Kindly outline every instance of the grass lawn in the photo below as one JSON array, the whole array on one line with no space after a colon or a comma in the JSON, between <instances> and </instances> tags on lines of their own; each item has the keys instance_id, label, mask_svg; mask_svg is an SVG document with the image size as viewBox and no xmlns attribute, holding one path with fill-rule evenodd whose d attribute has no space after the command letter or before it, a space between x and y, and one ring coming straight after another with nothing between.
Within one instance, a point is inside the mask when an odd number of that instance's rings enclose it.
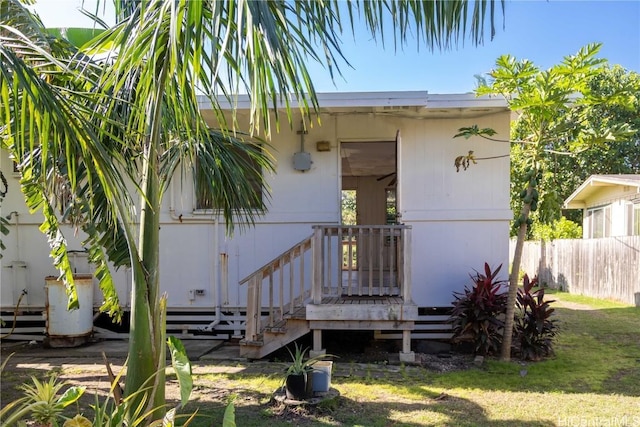
<instances>
[{"instance_id":1,"label":"grass lawn","mask_svg":"<svg viewBox=\"0 0 640 427\"><path fill-rule=\"evenodd\" d=\"M270 394L280 383L280 378L238 374L226 375L202 375L203 383L227 383L237 390L237 422L239 426L274 426L301 425L338 426L633 426L640 426L640 308L556 292L547 296L557 301L554 305L560 328L555 347L556 356L548 360L533 363L486 361L484 368L438 374L421 368L405 367L389 377L369 375L333 379L332 386L340 391L341 397L335 401L316 407L288 409L268 404ZM214 419L221 420L221 408L200 406L202 412L215 412ZM211 420L203 421L202 425L211 425Z\"/></svg>"},{"instance_id":2,"label":"grass lawn","mask_svg":"<svg viewBox=\"0 0 640 427\"><path fill-rule=\"evenodd\" d=\"M555 347L556 357L534 363L486 361L483 367L448 373L437 373L420 367L373 365L359 365L349 366L349 362L335 362L341 375L333 375L332 386L342 394L339 398L314 406L289 407L271 402L272 392L282 384L282 366L274 363L248 363L208 365L197 363L194 367L194 394L185 412L197 410L199 415L191 426L220 426L226 402L235 399L237 426L510 426L640 426L640 308L561 293L554 293L547 296L558 301L554 305L560 328ZM2 390L20 381L20 369L3 373ZM62 377L71 382L80 382L81 370L62 367ZM175 379L169 376L169 390L175 389Z\"/></svg>"}]
</instances>

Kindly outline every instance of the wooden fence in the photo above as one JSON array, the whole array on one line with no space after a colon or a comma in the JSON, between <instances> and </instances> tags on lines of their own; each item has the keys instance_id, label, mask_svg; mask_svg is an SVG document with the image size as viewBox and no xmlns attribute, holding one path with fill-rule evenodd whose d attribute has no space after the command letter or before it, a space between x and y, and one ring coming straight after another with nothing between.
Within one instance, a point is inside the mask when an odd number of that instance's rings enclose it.
<instances>
[{"instance_id":1,"label":"wooden fence","mask_svg":"<svg viewBox=\"0 0 640 427\"><path fill-rule=\"evenodd\" d=\"M608 237L610 238L586 239L556 240L549 242L525 242L521 270L531 277L537 274L541 283L553 288L597 298L617 300L640 307L640 236ZM514 259L515 239L510 244L510 259Z\"/></svg>"}]
</instances>

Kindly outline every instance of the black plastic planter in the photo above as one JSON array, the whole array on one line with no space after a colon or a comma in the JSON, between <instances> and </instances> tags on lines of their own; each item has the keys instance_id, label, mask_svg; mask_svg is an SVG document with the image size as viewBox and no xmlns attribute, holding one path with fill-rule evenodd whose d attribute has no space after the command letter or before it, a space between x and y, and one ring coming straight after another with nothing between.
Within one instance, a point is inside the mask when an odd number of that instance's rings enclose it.
<instances>
[{"instance_id":1,"label":"black plastic planter","mask_svg":"<svg viewBox=\"0 0 640 427\"><path fill-rule=\"evenodd\" d=\"M287 399L302 400L307 399L307 374L306 373L302 374L289 374L286 378L285 387Z\"/></svg>"}]
</instances>

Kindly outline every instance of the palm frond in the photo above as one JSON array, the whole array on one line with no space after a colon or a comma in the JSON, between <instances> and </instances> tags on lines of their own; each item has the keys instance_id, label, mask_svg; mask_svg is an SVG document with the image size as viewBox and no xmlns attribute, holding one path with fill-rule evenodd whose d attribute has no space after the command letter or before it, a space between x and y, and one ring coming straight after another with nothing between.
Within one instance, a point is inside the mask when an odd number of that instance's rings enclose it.
<instances>
[{"instance_id":1,"label":"palm frond","mask_svg":"<svg viewBox=\"0 0 640 427\"><path fill-rule=\"evenodd\" d=\"M101 224L103 234L107 234L107 229L118 230L118 219L129 218L131 213L121 208L128 203L114 203L129 196L118 166L124 164L116 139L108 138L100 126L114 122L108 117L103 116L94 108L98 99L95 89L95 79L99 68L83 55L77 55L69 42L55 40L44 47L13 27L3 27L0 46L0 91L2 98L0 109L0 122L4 148L9 150L19 164L22 177L21 184L30 211L42 210L46 217L41 229L49 236L54 264L60 269L72 295L70 306L77 304L65 240L59 226L61 220L73 219L76 226L87 228L92 221ZM101 284L107 290L111 279L108 270L100 273ZM83 209L71 209L80 199L91 200L93 204L85 205ZM100 239L88 229L91 243ZM102 211L93 208L102 203ZM117 252L108 250L113 256Z\"/></svg>"}]
</instances>

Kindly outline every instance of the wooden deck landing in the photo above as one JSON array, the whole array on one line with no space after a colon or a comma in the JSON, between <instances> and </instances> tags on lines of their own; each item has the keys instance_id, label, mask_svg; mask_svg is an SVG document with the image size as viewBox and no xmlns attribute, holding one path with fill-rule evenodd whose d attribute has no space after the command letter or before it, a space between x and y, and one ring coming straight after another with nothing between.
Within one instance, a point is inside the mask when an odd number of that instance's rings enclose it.
<instances>
[{"instance_id":1,"label":"wooden deck landing","mask_svg":"<svg viewBox=\"0 0 640 427\"><path fill-rule=\"evenodd\" d=\"M378 329L375 325L388 327L392 325L394 329L403 329L400 325L410 328L418 317L418 309L416 305L410 302L406 303L402 298L393 296L342 296L338 297L324 297L320 304L307 304L306 309L306 320L322 322L323 329L339 329L339 324L345 329L353 329L364 326L363 323L370 324L372 329ZM322 325L317 323L311 328L317 327Z\"/></svg>"},{"instance_id":2,"label":"wooden deck landing","mask_svg":"<svg viewBox=\"0 0 640 427\"><path fill-rule=\"evenodd\" d=\"M403 304L403 300L399 297L387 296L343 296L341 297L323 297L321 304L324 305L394 305Z\"/></svg>"}]
</instances>

